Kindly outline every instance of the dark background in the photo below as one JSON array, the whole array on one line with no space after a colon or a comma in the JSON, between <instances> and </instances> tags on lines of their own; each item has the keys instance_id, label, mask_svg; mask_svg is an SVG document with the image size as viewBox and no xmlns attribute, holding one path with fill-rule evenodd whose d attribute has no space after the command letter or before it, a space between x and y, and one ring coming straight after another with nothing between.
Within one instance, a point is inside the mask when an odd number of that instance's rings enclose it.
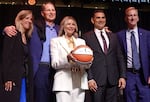
<instances>
[{"instance_id":1,"label":"dark background","mask_svg":"<svg viewBox=\"0 0 150 102\"><path fill-rule=\"evenodd\" d=\"M64 2L62 3L56 2L56 6L57 14L56 23L59 24L61 20L64 16L69 15L74 16L77 21L80 33L81 34L85 33L86 32L91 29L92 29L92 25L90 21L90 18L93 10L97 8L104 9L106 13L107 21L107 25L111 31L116 32L126 27L125 25L124 18L124 9L128 7L129 6L134 6L139 9L139 18L140 16L139 26L145 29L150 30L150 3L132 3L133 0L128 0L131 2L121 2L124 0L115 0L120 2L112 2L111 0L107 0L106 2L102 0L61 0L62 1ZM25 9L29 9L33 10L33 12L35 19L39 18L40 16L40 6L43 0L38 0L37 4L33 6L29 6L26 2L25 0L0 0L0 65L1 63L2 46L3 38L2 32L5 26L14 24L14 20L16 15L20 10ZM118 98L119 100L119 102L123 102L123 96L122 96ZM77 1L77 3L74 3L72 7L71 1ZM88 102L89 98L87 95L87 102ZM56 1L56 0L54 0L52 1ZM16 4L13 3L16 2ZM59 0L57 0L58 1L61 1ZM138 0L141 1L143 0ZM150 0L145 0L148 1Z\"/></svg>"},{"instance_id":2,"label":"dark background","mask_svg":"<svg viewBox=\"0 0 150 102\"><path fill-rule=\"evenodd\" d=\"M150 4L146 4L128 3L116 3L112 2L114 3L109 3L102 5L104 7L99 9L105 9L107 20L107 26L114 32L116 32L122 29L123 28L125 28L124 15L124 9L128 7L129 6L134 6L139 9L139 18L140 16L139 26L144 28L150 30L150 6L149 6ZM57 7L56 5L57 14L56 23L59 24L61 20L64 16L69 15L74 16L77 21L80 32L83 33L91 29L92 27L92 23L91 25L90 19L92 12L95 8L89 7L90 8L78 7ZM35 20L36 19L40 17L40 6L38 5L31 6L27 5L18 5L4 4L0 4L0 29L1 33L3 29L6 25L10 25L14 24L14 20L16 15L20 10L25 9L31 9L33 12ZM145 9L146 8L148 9Z\"/></svg>"},{"instance_id":3,"label":"dark background","mask_svg":"<svg viewBox=\"0 0 150 102\"><path fill-rule=\"evenodd\" d=\"M56 2L56 6L57 14L56 23L59 24L61 20L64 16L69 15L74 16L77 21L80 33L81 34L82 34L92 29L92 25L90 21L90 18L93 10L97 8L104 9L106 13L107 21L107 25L111 31L116 32L126 27L125 25L124 18L124 9L128 7L129 6L134 6L139 9L139 18L140 16L139 26L144 28L145 29L150 30L150 4L148 3L138 3L120 2L114 2L110 1L104 2L99 2L96 0L95 1L94 3L89 0L75 0L79 2L72 4L69 2L63 2L63 5L57 5L60 4ZM37 5L30 6L27 4L13 4L12 1L7 4L0 1L0 55L1 57L2 43L2 38L3 40L2 32L5 26L14 24L14 20L16 15L20 10L25 9L31 9L33 12L35 20L36 19L40 17L40 6L42 5L35 4ZM68 1L66 0L65 0L63 1ZM74 0L73 0L71 1L76 1ZM18 1L20 0L16 0ZM0 61L1 63L1 59Z\"/></svg>"}]
</instances>

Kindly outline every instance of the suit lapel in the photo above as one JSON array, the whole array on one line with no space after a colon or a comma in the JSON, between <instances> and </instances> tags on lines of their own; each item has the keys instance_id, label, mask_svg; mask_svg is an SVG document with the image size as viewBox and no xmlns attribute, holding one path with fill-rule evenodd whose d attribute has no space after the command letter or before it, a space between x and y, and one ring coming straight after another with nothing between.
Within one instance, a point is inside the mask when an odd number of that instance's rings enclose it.
<instances>
[{"instance_id":1,"label":"suit lapel","mask_svg":"<svg viewBox=\"0 0 150 102\"><path fill-rule=\"evenodd\" d=\"M112 33L106 33L109 40L109 45L107 49L108 49L107 53L109 53L110 52L112 48L112 44L114 43L111 36Z\"/></svg>"},{"instance_id":2,"label":"suit lapel","mask_svg":"<svg viewBox=\"0 0 150 102\"><path fill-rule=\"evenodd\" d=\"M67 53L69 54L71 51L71 49L70 49L64 36L62 37L61 38L59 41L60 46L64 47L63 48L66 52Z\"/></svg>"},{"instance_id":3,"label":"suit lapel","mask_svg":"<svg viewBox=\"0 0 150 102\"><path fill-rule=\"evenodd\" d=\"M144 35L140 29L138 29L139 42L139 48L141 52L141 54L143 54L145 49L145 44L146 46L145 42L146 44L146 40L144 36Z\"/></svg>"},{"instance_id":4,"label":"suit lapel","mask_svg":"<svg viewBox=\"0 0 150 102\"><path fill-rule=\"evenodd\" d=\"M121 42L122 40L121 44L122 44L126 54L127 54L127 47L126 34L126 30L125 30L121 33L120 37L121 35L120 39L122 39Z\"/></svg>"},{"instance_id":5,"label":"suit lapel","mask_svg":"<svg viewBox=\"0 0 150 102\"><path fill-rule=\"evenodd\" d=\"M104 53L101 46L95 33L94 31L92 35L91 33L91 42L95 45L96 45L97 48L95 49L99 49L97 50ZM98 48L98 46L99 46L99 47Z\"/></svg>"},{"instance_id":6,"label":"suit lapel","mask_svg":"<svg viewBox=\"0 0 150 102\"><path fill-rule=\"evenodd\" d=\"M126 31L124 31L121 35L122 43L124 47L126 52L127 52L127 48L126 37ZM108 39L109 37L109 42L108 53L111 51L113 43L114 43L111 36L111 33L107 33Z\"/></svg>"},{"instance_id":7,"label":"suit lapel","mask_svg":"<svg viewBox=\"0 0 150 102\"><path fill-rule=\"evenodd\" d=\"M107 36L109 40L109 46L107 48L108 51L107 52L108 54L111 49L111 45L112 47L111 43L112 45L111 33L107 33L106 31Z\"/></svg>"},{"instance_id":8,"label":"suit lapel","mask_svg":"<svg viewBox=\"0 0 150 102\"><path fill-rule=\"evenodd\" d=\"M80 45L80 41L79 43L75 37L73 37L73 42L74 40L75 47L79 45Z\"/></svg>"}]
</instances>

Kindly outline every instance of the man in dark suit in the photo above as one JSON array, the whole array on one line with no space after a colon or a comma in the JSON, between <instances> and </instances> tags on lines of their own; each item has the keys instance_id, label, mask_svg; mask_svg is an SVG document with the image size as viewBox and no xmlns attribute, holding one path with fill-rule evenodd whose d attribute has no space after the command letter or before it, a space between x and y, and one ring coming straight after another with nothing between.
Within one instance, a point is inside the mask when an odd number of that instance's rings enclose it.
<instances>
[{"instance_id":1,"label":"man in dark suit","mask_svg":"<svg viewBox=\"0 0 150 102\"><path fill-rule=\"evenodd\" d=\"M120 47L118 41L116 34L106 32L105 27L106 21L106 17L104 11L100 10L95 10L92 17L91 18L91 22L93 23L94 27L95 28L91 31L83 35L83 37L85 40L87 45L93 50L94 58L93 63L88 71L88 80L89 88L91 92L92 98L92 102L117 102L117 95L118 87L121 89L125 88L126 83L125 78L126 78L125 71L126 70L125 63Z\"/></svg>"},{"instance_id":2,"label":"man in dark suit","mask_svg":"<svg viewBox=\"0 0 150 102\"><path fill-rule=\"evenodd\" d=\"M125 11L125 20L127 24L127 29L125 29L117 33L122 49L123 52L126 59L127 73L127 84L125 90L126 102L150 102L150 86L149 88L150 82L150 32L141 28L138 27L137 24L139 20L138 11L135 7L128 7ZM133 37L135 37L135 39L133 42ZM135 45L132 43L135 42ZM136 58L135 56L136 54Z\"/></svg>"}]
</instances>

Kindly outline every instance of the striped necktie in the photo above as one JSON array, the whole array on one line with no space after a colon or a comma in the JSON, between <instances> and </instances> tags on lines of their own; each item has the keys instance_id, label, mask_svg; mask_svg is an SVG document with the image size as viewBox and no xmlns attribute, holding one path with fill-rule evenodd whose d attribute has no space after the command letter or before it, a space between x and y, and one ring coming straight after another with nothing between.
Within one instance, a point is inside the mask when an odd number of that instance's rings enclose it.
<instances>
[{"instance_id":1,"label":"striped necktie","mask_svg":"<svg viewBox=\"0 0 150 102\"><path fill-rule=\"evenodd\" d=\"M103 42L104 53L107 54L107 53L108 48L107 50L107 44L105 39L103 35L103 32L101 30L100 32Z\"/></svg>"}]
</instances>

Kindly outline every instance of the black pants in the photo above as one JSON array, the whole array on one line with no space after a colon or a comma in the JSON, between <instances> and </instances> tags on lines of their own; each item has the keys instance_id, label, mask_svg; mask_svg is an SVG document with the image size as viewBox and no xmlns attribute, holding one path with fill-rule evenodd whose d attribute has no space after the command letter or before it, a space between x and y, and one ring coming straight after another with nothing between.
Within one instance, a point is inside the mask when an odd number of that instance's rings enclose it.
<instances>
[{"instance_id":1,"label":"black pants","mask_svg":"<svg viewBox=\"0 0 150 102\"><path fill-rule=\"evenodd\" d=\"M116 86L103 86L98 88L97 92L86 91L85 100L85 102L118 102L119 99L119 101L119 102L123 102L121 101L120 100L122 100L123 99L119 96L118 98L118 93L119 95L118 91L118 87Z\"/></svg>"}]
</instances>

